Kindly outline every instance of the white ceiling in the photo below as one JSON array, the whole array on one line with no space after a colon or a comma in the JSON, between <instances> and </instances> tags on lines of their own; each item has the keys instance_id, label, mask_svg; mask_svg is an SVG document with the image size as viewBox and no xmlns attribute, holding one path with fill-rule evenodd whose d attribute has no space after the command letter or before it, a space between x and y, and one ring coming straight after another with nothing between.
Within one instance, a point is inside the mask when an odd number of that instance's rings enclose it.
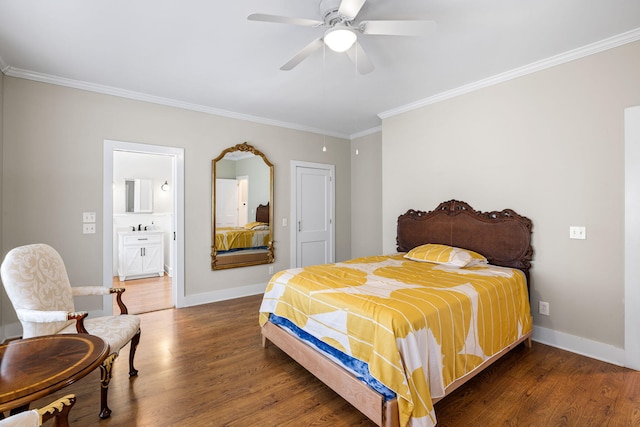
<instances>
[{"instance_id":1,"label":"white ceiling","mask_svg":"<svg viewBox=\"0 0 640 427\"><path fill-rule=\"evenodd\" d=\"M437 31L427 38L362 35L358 39L376 68L371 74L358 75L346 54L320 50L289 72L278 69L309 42L322 35L322 29L246 20L251 12L320 19L319 0L24 0L0 0L0 66L6 75L30 78L194 109L344 137L364 134L380 125L382 116L483 82L537 64L554 64L545 60L570 52L563 59L640 38L640 0L368 0L357 19L425 19L437 21Z\"/></svg>"}]
</instances>

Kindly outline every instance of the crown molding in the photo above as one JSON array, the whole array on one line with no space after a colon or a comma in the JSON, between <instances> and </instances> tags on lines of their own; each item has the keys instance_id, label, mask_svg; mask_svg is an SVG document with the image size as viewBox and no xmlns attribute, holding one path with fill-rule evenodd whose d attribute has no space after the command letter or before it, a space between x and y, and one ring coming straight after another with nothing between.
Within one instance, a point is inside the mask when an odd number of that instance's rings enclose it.
<instances>
[{"instance_id":1,"label":"crown molding","mask_svg":"<svg viewBox=\"0 0 640 427\"><path fill-rule=\"evenodd\" d=\"M377 115L382 119L390 118L390 117L449 99L501 83L546 69L617 47L640 40L640 28L635 29L603 40L598 42L541 60L479 81L437 94L433 96L393 109L382 112Z\"/></svg>"},{"instance_id":2,"label":"crown molding","mask_svg":"<svg viewBox=\"0 0 640 427\"><path fill-rule=\"evenodd\" d=\"M350 135L350 139L352 140L358 138L370 135L374 133L381 132L382 130L382 126L377 126L372 128L361 131Z\"/></svg>"},{"instance_id":3,"label":"crown molding","mask_svg":"<svg viewBox=\"0 0 640 427\"><path fill-rule=\"evenodd\" d=\"M381 131L382 127L378 126L349 135L342 133L285 122L219 109L202 105L189 103L109 86L80 81L11 67L0 56L0 71L8 76L20 78L104 94L209 114L273 126L350 140ZM613 37L518 68L466 85L402 106L379 113L377 117L384 119L475 91L578 59L626 44L640 40L640 27Z\"/></svg>"},{"instance_id":4,"label":"crown molding","mask_svg":"<svg viewBox=\"0 0 640 427\"><path fill-rule=\"evenodd\" d=\"M349 135L322 129L305 126L293 123L279 121L196 104L189 103L171 99L123 89L50 75L6 66L0 57L0 66L4 74L8 76L61 86L94 92L114 96L146 102L230 118L306 132L344 139L350 139Z\"/></svg>"}]
</instances>

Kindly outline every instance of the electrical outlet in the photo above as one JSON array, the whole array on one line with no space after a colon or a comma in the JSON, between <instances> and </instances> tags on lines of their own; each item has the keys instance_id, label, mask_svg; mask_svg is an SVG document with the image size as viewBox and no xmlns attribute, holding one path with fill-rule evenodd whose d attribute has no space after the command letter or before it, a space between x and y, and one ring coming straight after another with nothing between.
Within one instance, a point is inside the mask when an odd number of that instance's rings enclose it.
<instances>
[{"instance_id":1,"label":"electrical outlet","mask_svg":"<svg viewBox=\"0 0 640 427\"><path fill-rule=\"evenodd\" d=\"M95 223L85 223L87 224L83 224L83 234L95 234L96 232L96 227Z\"/></svg>"},{"instance_id":2,"label":"electrical outlet","mask_svg":"<svg viewBox=\"0 0 640 427\"><path fill-rule=\"evenodd\" d=\"M582 226L570 226L569 237L571 239L586 239L586 227Z\"/></svg>"},{"instance_id":3,"label":"electrical outlet","mask_svg":"<svg viewBox=\"0 0 640 427\"><path fill-rule=\"evenodd\" d=\"M95 223L96 221L96 213L94 212L83 212L83 223Z\"/></svg>"},{"instance_id":4,"label":"electrical outlet","mask_svg":"<svg viewBox=\"0 0 640 427\"><path fill-rule=\"evenodd\" d=\"M548 302L543 301L539 301L539 314L548 316L550 313L550 307Z\"/></svg>"}]
</instances>

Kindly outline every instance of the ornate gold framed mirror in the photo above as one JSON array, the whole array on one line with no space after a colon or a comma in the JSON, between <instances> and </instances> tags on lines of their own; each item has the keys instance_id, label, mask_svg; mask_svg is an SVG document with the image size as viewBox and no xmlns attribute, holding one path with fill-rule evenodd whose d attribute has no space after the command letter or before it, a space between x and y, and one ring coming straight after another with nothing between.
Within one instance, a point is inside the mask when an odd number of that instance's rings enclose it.
<instances>
[{"instance_id":1,"label":"ornate gold framed mirror","mask_svg":"<svg viewBox=\"0 0 640 427\"><path fill-rule=\"evenodd\" d=\"M274 166L263 153L245 142L226 149L212 161L212 235L211 268L215 270L270 263L274 262L273 231L273 186Z\"/></svg>"}]
</instances>

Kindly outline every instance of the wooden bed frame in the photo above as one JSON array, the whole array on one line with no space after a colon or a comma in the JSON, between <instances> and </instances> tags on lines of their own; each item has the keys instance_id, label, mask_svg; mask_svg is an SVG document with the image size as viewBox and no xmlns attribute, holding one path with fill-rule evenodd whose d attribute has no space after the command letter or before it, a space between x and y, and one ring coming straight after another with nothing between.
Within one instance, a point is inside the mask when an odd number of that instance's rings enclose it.
<instances>
[{"instance_id":1,"label":"wooden bed frame","mask_svg":"<svg viewBox=\"0 0 640 427\"><path fill-rule=\"evenodd\" d=\"M517 268L525 273L528 282L533 254L531 243L532 221L509 209L491 212L477 212L465 202L451 200L440 204L434 211L429 212L410 210L398 218L397 245L398 252L405 252L417 246L428 243L438 243L472 250L482 254L494 265ZM399 426L397 399L388 400L324 355L278 326L268 322L262 328L262 343L265 348L269 340L350 403L379 426L394 427ZM445 391L445 397L468 381L523 341L529 348L531 344L531 332L490 358L472 372L450 384ZM434 404L442 398L434 398Z\"/></svg>"},{"instance_id":2,"label":"wooden bed frame","mask_svg":"<svg viewBox=\"0 0 640 427\"><path fill-rule=\"evenodd\" d=\"M266 205L261 204L257 207L256 212L256 221L259 222L269 223L270 222L269 213L270 209L268 201Z\"/></svg>"}]
</instances>

